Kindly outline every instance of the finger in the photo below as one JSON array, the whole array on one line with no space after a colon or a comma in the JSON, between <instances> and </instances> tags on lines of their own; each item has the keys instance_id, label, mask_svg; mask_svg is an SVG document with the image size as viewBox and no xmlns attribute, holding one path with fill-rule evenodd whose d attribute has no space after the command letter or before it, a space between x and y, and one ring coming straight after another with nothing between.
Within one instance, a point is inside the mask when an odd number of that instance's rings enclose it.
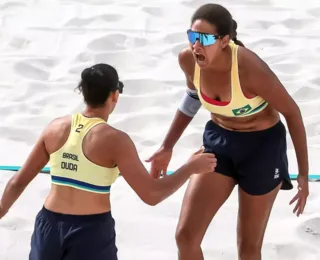
<instances>
[{"instance_id":1,"label":"finger","mask_svg":"<svg viewBox=\"0 0 320 260\"><path fill-rule=\"evenodd\" d=\"M159 172L159 171L154 165L153 163L151 166L150 173L153 178L158 178Z\"/></svg>"},{"instance_id":2,"label":"finger","mask_svg":"<svg viewBox=\"0 0 320 260\"><path fill-rule=\"evenodd\" d=\"M154 178L157 179L159 179L161 174L161 171L159 170L155 170L154 174Z\"/></svg>"},{"instance_id":3,"label":"finger","mask_svg":"<svg viewBox=\"0 0 320 260\"><path fill-rule=\"evenodd\" d=\"M217 163L211 163L210 166L210 172L213 172L215 170L216 164Z\"/></svg>"},{"instance_id":4,"label":"finger","mask_svg":"<svg viewBox=\"0 0 320 260\"><path fill-rule=\"evenodd\" d=\"M301 199L301 202L299 208L298 214L301 215L303 213L306 202L305 199Z\"/></svg>"},{"instance_id":5,"label":"finger","mask_svg":"<svg viewBox=\"0 0 320 260\"><path fill-rule=\"evenodd\" d=\"M145 162L150 162L154 160L155 155L152 155L152 156L145 160Z\"/></svg>"},{"instance_id":6,"label":"finger","mask_svg":"<svg viewBox=\"0 0 320 260\"><path fill-rule=\"evenodd\" d=\"M297 194L296 194L294 198L289 202L289 205L293 204L299 197L299 193Z\"/></svg>"},{"instance_id":7,"label":"finger","mask_svg":"<svg viewBox=\"0 0 320 260\"><path fill-rule=\"evenodd\" d=\"M194 153L194 155L199 154L204 152L204 146L201 146L201 148L199 150Z\"/></svg>"},{"instance_id":8,"label":"finger","mask_svg":"<svg viewBox=\"0 0 320 260\"><path fill-rule=\"evenodd\" d=\"M300 213L303 213L306 205L306 199L304 199L302 207L302 212Z\"/></svg>"},{"instance_id":9,"label":"finger","mask_svg":"<svg viewBox=\"0 0 320 260\"><path fill-rule=\"evenodd\" d=\"M297 213L296 212L298 209L300 205L300 198L296 204L295 209L294 207L293 213Z\"/></svg>"},{"instance_id":10,"label":"finger","mask_svg":"<svg viewBox=\"0 0 320 260\"><path fill-rule=\"evenodd\" d=\"M166 166L163 170L163 176L167 176L167 168Z\"/></svg>"}]
</instances>

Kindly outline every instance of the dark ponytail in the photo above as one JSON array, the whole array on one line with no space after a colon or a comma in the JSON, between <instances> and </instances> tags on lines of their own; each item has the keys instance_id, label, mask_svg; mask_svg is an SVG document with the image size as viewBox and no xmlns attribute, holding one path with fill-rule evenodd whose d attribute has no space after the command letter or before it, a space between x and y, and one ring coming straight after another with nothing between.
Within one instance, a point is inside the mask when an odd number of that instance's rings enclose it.
<instances>
[{"instance_id":1,"label":"dark ponytail","mask_svg":"<svg viewBox=\"0 0 320 260\"><path fill-rule=\"evenodd\" d=\"M237 39L237 23L233 18L232 21L233 25L232 23L233 32L232 33L231 38L234 42L236 44L240 46L245 47L243 43Z\"/></svg>"}]
</instances>

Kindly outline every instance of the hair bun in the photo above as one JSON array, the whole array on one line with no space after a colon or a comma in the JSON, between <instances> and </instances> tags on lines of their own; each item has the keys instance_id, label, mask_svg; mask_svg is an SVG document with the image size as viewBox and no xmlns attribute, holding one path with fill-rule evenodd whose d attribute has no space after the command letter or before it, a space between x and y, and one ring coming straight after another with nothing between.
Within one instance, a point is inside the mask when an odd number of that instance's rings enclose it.
<instances>
[{"instance_id":1,"label":"hair bun","mask_svg":"<svg viewBox=\"0 0 320 260\"><path fill-rule=\"evenodd\" d=\"M98 76L103 76L102 72L101 72L93 67L88 68L84 69L81 75L82 80L86 81L87 82L93 81L97 76L100 77Z\"/></svg>"}]
</instances>

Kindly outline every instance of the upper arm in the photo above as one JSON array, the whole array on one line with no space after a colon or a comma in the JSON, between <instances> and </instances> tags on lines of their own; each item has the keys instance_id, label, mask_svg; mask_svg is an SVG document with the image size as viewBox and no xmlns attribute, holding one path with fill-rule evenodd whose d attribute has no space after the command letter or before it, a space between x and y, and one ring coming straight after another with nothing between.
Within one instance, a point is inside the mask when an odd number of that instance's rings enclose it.
<instances>
[{"instance_id":1,"label":"upper arm","mask_svg":"<svg viewBox=\"0 0 320 260\"><path fill-rule=\"evenodd\" d=\"M14 177L13 179L13 183L18 186L25 187L29 184L48 162L50 157L46 149L45 142L45 137L48 131L48 126L41 134L32 150L27 159L21 168Z\"/></svg>"},{"instance_id":2,"label":"upper arm","mask_svg":"<svg viewBox=\"0 0 320 260\"><path fill-rule=\"evenodd\" d=\"M297 105L293 99L289 94L278 78L265 62L260 59L257 55L250 51L246 51L244 65L246 66L247 82L246 86L247 86L249 91L261 97L269 103L272 107L283 115L283 116L288 117L299 113L299 109Z\"/></svg>"},{"instance_id":3,"label":"upper arm","mask_svg":"<svg viewBox=\"0 0 320 260\"><path fill-rule=\"evenodd\" d=\"M119 132L113 140L117 145L115 145L114 160L117 165L119 169L121 174L127 182L143 201L148 200L148 195L150 191L153 181L151 177L138 156L136 148L133 142L129 136L125 133Z\"/></svg>"},{"instance_id":4,"label":"upper arm","mask_svg":"<svg viewBox=\"0 0 320 260\"><path fill-rule=\"evenodd\" d=\"M187 87L192 90L194 90L196 89L193 83L193 79L194 69L195 65L193 56L190 50L191 49L185 48L179 53L178 57L179 65L181 69L184 73L185 74Z\"/></svg>"}]
</instances>

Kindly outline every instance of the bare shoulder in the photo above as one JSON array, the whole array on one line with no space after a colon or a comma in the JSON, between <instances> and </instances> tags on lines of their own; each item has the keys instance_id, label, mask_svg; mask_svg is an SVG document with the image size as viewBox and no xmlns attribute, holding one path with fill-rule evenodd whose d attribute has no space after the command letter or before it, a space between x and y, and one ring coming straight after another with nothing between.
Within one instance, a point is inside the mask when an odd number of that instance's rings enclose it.
<instances>
[{"instance_id":1,"label":"bare shoulder","mask_svg":"<svg viewBox=\"0 0 320 260\"><path fill-rule=\"evenodd\" d=\"M184 73L185 74L187 87L190 89L195 89L195 87L193 83L194 73L195 66L195 62L193 54L190 48L185 48L179 53L178 58L180 67Z\"/></svg>"},{"instance_id":2,"label":"bare shoulder","mask_svg":"<svg viewBox=\"0 0 320 260\"><path fill-rule=\"evenodd\" d=\"M187 47L185 48L179 52L178 57L179 64L184 73L190 76L193 76L195 64L194 58L191 50L189 50L191 49Z\"/></svg>"},{"instance_id":3,"label":"bare shoulder","mask_svg":"<svg viewBox=\"0 0 320 260\"><path fill-rule=\"evenodd\" d=\"M108 124L102 124L96 128L97 134L98 135L101 142L104 146L105 147L111 146L115 148L119 147L119 148L123 146L124 144L128 144L131 140L131 139L128 134L118 129L113 127Z\"/></svg>"},{"instance_id":4,"label":"bare shoulder","mask_svg":"<svg viewBox=\"0 0 320 260\"><path fill-rule=\"evenodd\" d=\"M65 116L59 117L54 119L50 122L49 122L44 131L44 134L47 135L62 135L66 132L70 131L72 117L71 115L67 115Z\"/></svg>"},{"instance_id":5,"label":"bare shoulder","mask_svg":"<svg viewBox=\"0 0 320 260\"><path fill-rule=\"evenodd\" d=\"M265 71L269 71L270 73L270 69L266 62L257 54L253 51L249 49L239 46L238 53L238 60L239 68L247 74L249 74L253 75L258 71L262 72Z\"/></svg>"}]
</instances>

